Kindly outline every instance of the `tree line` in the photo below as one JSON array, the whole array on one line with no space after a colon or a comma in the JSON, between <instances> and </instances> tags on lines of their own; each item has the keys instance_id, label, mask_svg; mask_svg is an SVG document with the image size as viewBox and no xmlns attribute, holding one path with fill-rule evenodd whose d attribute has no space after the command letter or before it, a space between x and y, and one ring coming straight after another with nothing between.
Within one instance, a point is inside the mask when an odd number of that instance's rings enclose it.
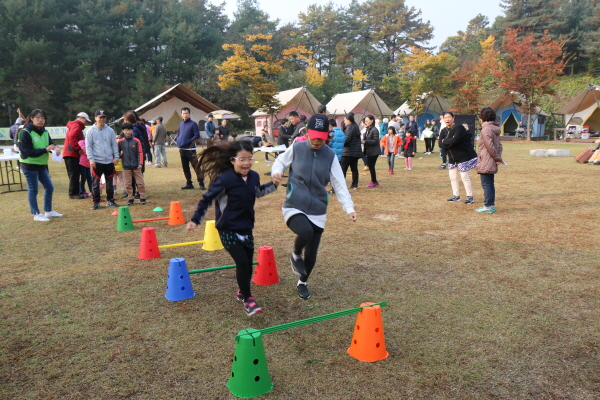
<instances>
[{"instance_id":1,"label":"tree line","mask_svg":"<svg viewBox=\"0 0 600 400\"><path fill-rule=\"evenodd\" d=\"M594 0L502 0L504 14L491 23L484 15L475 16L464 30L448 38L438 50L428 46L435 30L418 9L407 6L403 0L353 0L347 5L315 4L300 12L295 23L281 24L259 8L257 0L239 0L232 20L222 12L222 6L199 0L0 0L0 53L0 102L17 105L23 110L42 108L48 111L50 124L63 124L77 112L102 108L115 117L140 105L176 83L182 83L219 106L240 113L246 120L257 106L247 85L230 85L223 91L219 85L219 77L226 73L223 68L235 50L248 45L248 38L253 38L253 60L264 66L270 60L282 60L277 70L259 72L277 91L305 85L324 104L338 93L374 87L392 108L406 100L413 102L422 93L432 91L455 99L459 112L470 112L482 91L501 86L502 77L497 74L514 64L506 40L532 38L534 43L561 42L562 55L553 60L569 72L586 73L600 68L600 4ZM0 108L0 126L8 123L8 108Z\"/></svg>"}]
</instances>

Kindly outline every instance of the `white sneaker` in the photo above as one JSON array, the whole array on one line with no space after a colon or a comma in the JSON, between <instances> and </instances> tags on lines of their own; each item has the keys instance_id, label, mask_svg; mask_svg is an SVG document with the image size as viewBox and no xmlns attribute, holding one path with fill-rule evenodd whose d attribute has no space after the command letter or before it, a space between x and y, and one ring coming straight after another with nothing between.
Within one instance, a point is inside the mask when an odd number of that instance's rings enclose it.
<instances>
[{"instance_id":1,"label":"white sneaker","mask_svg":"<svg viewBox=\"0 0 600 400\"><path fill-rule=\"evenodd\" d=\"M46 218L59 217L63 217L63 214L58 213L54 211L49 211L51 212L46 212L45 215Z\"/></svg>"},{"instance_id":2,"label":"white sneaker","mask_svg":"<svg viewBox=\"0 0 600 400\"><path fill-rule=\"evenodd\" d=\"M50 222L50 219L45 216L46 215L40 214L36 214L34 217L34 221L46 222Z\"/></svg>"}]
</instances>

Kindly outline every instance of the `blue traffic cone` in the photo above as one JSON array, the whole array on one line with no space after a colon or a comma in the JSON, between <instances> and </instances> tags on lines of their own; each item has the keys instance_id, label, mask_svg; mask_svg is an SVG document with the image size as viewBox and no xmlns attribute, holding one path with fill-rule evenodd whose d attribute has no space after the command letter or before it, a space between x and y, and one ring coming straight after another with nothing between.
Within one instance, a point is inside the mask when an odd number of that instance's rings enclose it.
<instances>
[{"instance_id":1,"label":"blue traffic cone","mask_svg":"<svg viewBox=\"0 0 600 400\"><path fill-rule=\"evenodd\" d=\"M188 299L194 297L195 295L189 275L185 259L183 258L174 258L170 260L165 297L171 301L176 301Z\"/></svg>"}]
</instances>

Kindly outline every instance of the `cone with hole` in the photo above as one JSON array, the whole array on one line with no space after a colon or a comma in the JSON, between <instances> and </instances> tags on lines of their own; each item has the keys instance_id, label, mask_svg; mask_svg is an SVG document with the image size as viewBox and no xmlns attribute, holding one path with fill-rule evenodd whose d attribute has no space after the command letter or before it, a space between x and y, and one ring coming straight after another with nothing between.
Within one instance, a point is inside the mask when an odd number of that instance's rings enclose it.
<instances>
[{"instance_id":1,"label":"cone with hole","mask_svg":"<svg viewBox=\"0 0 600 400\"><path fill-rule=\"evenodd\" d=\"M138 256L138 258L143 260L150 259L160 258L161 256L157 241L155 229L151 227L146 227L142 229L142 233L140 241L140 246Z\"/></svg>"},{"instance_id":2,"label":"cone with hole","mask_svg":"<svg viewBox=\"0 0 600 400\"><path fill-rule=\"evenodd\" d=\"M254 329L246 329L239 332L238 336L236 336L236 346L232 366L231 374L227 386L234 396L242 398L250 398L262 395L271 391L273 384L271 381L265 355L261 332Z\"/></svg>"},{"instance_id":3,"label":"cone with hole","mask_svg":"<svg viewBox=\"0 0 600 400\"><path fill-rule=\"evenodd\" d=\"M215 226L215 220L206 221L204 239L203 250L212 251L223 249L223 246L218 232Z\"/></svg>"},{"instance_id":4,"label":"cone with hole","mask_svg":"<svg viewBox=\"0 0 600 400\"><path fill-rule=\"evenodd\" d=\"M258 263L252 281L259 285L270 285L278 283L280 281L277 270L273 249L271 246L261 246L258 251L258 255L257 259Z\"/></svg>"},{"instance_id":5,"label":"cone with hole","mask_svg":"<svg viewBox=\"0 0 600 400\"><path fill-rule=\"evenodd\" d=\"M170 203L170 205L168 225L180 225L185 224L185 220L182 211L181 205L179 201L174 201Z\"/></svg>"},{"instance_id":6,"label":"cone with hole","mask_svg":"<svg viewBox=\"0 0 600 400\"><path fill-rule=\"evenodd\" d=\"M183 258L174 258L170 260L165 297L171 301L177 301L189 299L195 296L185 259Z\"/></svg>"},{"instance_id":7,"label":"cone with hole","mask_svg":"<svg viewBox=\"0 0 600 400\"><path fill-rule=\"evenodd\" d=\"M129 231L134 229L133 223L131 217L129 209L127 206L121 206L118 210L117 227L117 231Z\"/></svg>"},{"instance_id":8,"label":"cone with hole","mask_svg":"<svg viewBox=\"0 0 600 400\"><path fill-rule=\"evenodd\" d=\"M348 350L349 354L358 360L362 361L371 362L382 360L388 357L388 353L386 348L382 318L381 309L379 305L368 307L371 303L362 303L360 307L365 307L357 315L356 322L351 344Z\"/></svg>"}]
</instances>

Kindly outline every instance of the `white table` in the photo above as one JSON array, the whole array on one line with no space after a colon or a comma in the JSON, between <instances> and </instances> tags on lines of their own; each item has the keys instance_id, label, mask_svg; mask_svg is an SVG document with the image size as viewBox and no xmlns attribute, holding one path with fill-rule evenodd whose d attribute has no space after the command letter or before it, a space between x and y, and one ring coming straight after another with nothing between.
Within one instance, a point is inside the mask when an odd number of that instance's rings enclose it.
<instances>
[{"instance_id":1,"label":"white table","mask_svg":"<svg viewBox=\"0 0 600 400\"><path fill-rule=\"evenodd\" d=\"M19 160L19 154L13 154L9 156L0 153L0 188L7 186L8 190L0 192L0 194L4 193L21 191L25 191L28 189L23 188L22 175L13 165L13 161Z\"/></svg>"}]
</instances>

